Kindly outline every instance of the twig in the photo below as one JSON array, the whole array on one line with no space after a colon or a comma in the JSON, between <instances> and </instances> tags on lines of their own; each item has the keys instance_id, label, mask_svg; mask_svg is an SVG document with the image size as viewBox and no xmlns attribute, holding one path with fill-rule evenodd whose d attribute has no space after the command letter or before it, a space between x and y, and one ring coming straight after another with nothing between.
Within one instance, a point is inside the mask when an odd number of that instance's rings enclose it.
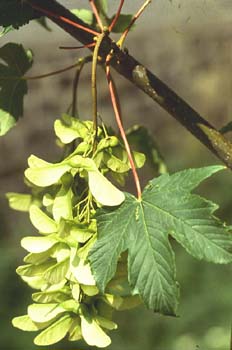
<instances>
[{"instance_id":1,"label":"twig","mask_svg":"<svg viewBox=\"0 0 232 350\"><path fill-rule=\"evenodd\" d=\"M45 78L52 76L57 75L59 74L75 68L78 67L79 63L78 62L74 64L69 66L62 69L47 73L39 75L33 76L24 76L21 78L20 79L25 80L35 80ZM18 79L20 78L16 77L13 79ZM7 77L7 79L11 78L12 77ZM1 78L2 80L2 77Z\"/></svg>"},{"instance_id":2,"label":"twig","mask_svg":"<svg viewBox=\"0 0 232 350\"><path fill-rule=\"evenodd\" d=\"M96 31L73 21L69 19L64 16L60 15L58 15L55 13L46 9L46 8L40 6L32 2L30 2L28 3L32 6L31 7L47 16L51 17L52 18L56 18L79 29L83 29L82 30L94 35L98 35L99 33Z\"/></svg>"},{"instance_id":3,"label":"twig","mask_svg":"<svg viewBox=\"0 0 232 350\"><path fill-rule=\"evenodd\" d=\"M118 20L119 16L120 16L122 7L124 3L124 0L121 0L116 14L109 27L109 31L110 33L113 29Z\"/></svg>"},{"instance_id":4,"label":"twig","mask_svg":"<svg viewBox=\"0 0 232 350\"><path fill-rule=\"evenodd\" d=\"M59 46L59 49L68 50L73 50L87 48L94 47L96 43L94 41L93 43L85 44L87 45L73 46Z\"/></svg>"},{"instance_id":5,"label":"twig","mask_svg":"<svg viewBox=\"0 0 232 350\"><path fill-rule=\"evenodd\" d=\"M93 125L95 134L94 139L93 147L93 151L95 151L96 143L98 128L97 108L97 71L98 55L101 44L106 34L107 33L103 32L97 37L97 39L93 54L92 67L91 84L92 90L92 94L93 114Z\"/></svg>"},{"instance_id":6,"label":"twig","mask_svg":"<svg viewBox=\"0 0 232 350\"><path fill-rule=\"evenodd\" d=\"M103 32L104 27L101 20L100 16L94 2L94 0L89 0L91 6L97 22L102 32Z\"/></svg>"},{"instance_id":7,"label":"twig","mask_svg":"<svg viewBox=\"0 0 232 350\"><path fill-rule=\"evenodd\" d=\"M121 136L123 140L128 157L134 179L135 185L136 187L138 200L141 200L141 195L142 195L140 182L136 168L132 153L126 135L125 131L122 124L122 120L121 116L120 109L117 102L117 93L115 88L115 84L113 83L110 71L110 64L111 57L110 53L107 57L106 62L106 73L112 104L114 111L116 120Z\"/></svg>"},{"instance_id":8,"label":"twig","mask_svg":"<svg viewBox=\"0 0 232 350\"><path fill-rule=\"evenodd\" d=\"M117 72L127 79L149 96L163 108L189 131L213 153L229 167L232 168L232 143L225 139L223 135L218 131L207 121L163 82L133 57L126 52L120 49L109 37L105 37L99 51L103 61L112 49L114 50L114 55L110 62ZM47 0L46 5L52 12L57 14L57 17L48 16L52 21L62 28L72 36L85 45L93 41L93 35L62 21L58 16L63 16L76 23L83 24L83 22L75 16L68 10L54 0ZM37 2L35 0L28 0L28 3L32 5Z\"/></svg>"}]
</instances>

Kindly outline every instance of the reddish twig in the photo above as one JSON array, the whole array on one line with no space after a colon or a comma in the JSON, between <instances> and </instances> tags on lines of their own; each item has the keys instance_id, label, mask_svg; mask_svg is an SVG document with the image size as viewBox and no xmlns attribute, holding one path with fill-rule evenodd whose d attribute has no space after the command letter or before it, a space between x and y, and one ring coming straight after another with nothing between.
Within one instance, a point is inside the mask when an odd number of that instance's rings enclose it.
<instances>
[{"instance_id":1,"label":"reddish twig","mask_svg":"<svg viewBox=\"0 0 232 350\"><path fill-rule=\"evenodd\" d=\"M77 28L84 30L84 31L94 35L98 35L99 34L98 32L94 30L77 23L63 16L58 15L52 12L37 5L33 3L30 3L31 7L35 9L36 10L40 11L42 13L51 17L56 18Z\"/></svg>"},{"instance_id":2,"label":"reddish twig","mask_svg":"<svg viewBox=\"0 0 232 350\"><path fill-rule=\"evenodd\" d=\"M117 97L117 93L115 89L115 86L112 79L110 70L110 66L109 64L111 59L111 55L109 54L106 59L106 73L112 104L114 111L116 120L121 136L123 140L128 157L134 179L135 184L137 192L137 196L140 201L142 193L141 188L140 181L138 175L133 157L126 135L125 131L122 124L122 120L120 111L120 107L118 106Z\"/></svg>"},{"instance_id":3,"label":"reddish twig","mask_svg":"<svg viewBox=\"0 0 232 350\"><path fill-rule=\"evenodd\" d=\"M104 59L109 53L112 48L114 49L114 55L109 64L121 75L142 91L157 103L190 132L214 154L230 168L232 169L232 143L228 140L182 98L179 96L167 85L135 58L119 47L107 36L101 46L99 54ZM77 40L84 44L87 44L93 41L93 37L97 34L91 34L80 29L76 26L69 25L60 18L64 17L71 20L72 22L82 24L82 21L77 17L73 15L70 11L55 0L46 0L46 4L55 13L60 15L54 16L46 16ZM27 0L28 4L33 7L33 4L37 5L37 0Z\"/></svg>"},{"instance_id":4,"label":"reddish twig","mask_svg":"<svg viewBox=\"0 0 232 350\"><path fill-rule=\"evenodd\" d=\"M99 26L102 32L104 29L104 27L101 20L100 16L96 7L95 4L94 0L89 0L91 6L96 19Z\"/></svg>"},{"instance_id":5,"label":"reddish twig","mask_svg":"<svg viewBox=\"0 0 232 350\"><path fill-rule=\"evenodd\" d=\"M116 14L111 23L109 27L109 31L110 33L113 29L118 20L119 16L120 16L122 7L124 3L124 0L121 0L120 3L119 7Z\"/></svg>"}]
</instances>

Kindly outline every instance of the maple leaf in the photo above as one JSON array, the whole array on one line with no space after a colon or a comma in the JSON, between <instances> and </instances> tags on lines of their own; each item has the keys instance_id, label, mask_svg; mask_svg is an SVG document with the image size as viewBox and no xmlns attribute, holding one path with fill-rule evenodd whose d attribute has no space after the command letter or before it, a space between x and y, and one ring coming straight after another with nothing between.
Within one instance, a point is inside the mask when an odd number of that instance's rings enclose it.
<instances>
[{"instance_id":1,"label":"maple leaf","mask_svg":"<svg viewBox=\"0 0 232 350\"><path fill-rule=\"evenodd\" d=\"M168 315L175 315L178 303L178 286L175 274L175 268L174 253L169 242L169 235L177 240L188 252L196 258L216 263L228 263L232 261L232 236L221 222L213 216L213 212L217 209L217 205L197 195L191 194L191 191L205 179L225 167L219 166L212 166L199 169L188 169L172 175L165 174L151 181L144 190L141 201L127 193L125 202L115 209L105 208L99 211L97 216L98 230L98 239L89 254L90 263L97 284L100 290L104 291L107 284L113 277L116 271L118 260L122 252L128 250L128 280L135 293L139 294L149 309Z\"/></svg>"},{"instance_id":2,"label":"maple leaf","mask_svg":"<svg viewBox=\"0 0 232 350\"><path fill-rule=\"evenodd\" d=\"M14 0L1 0L0 3L0 26L7 27L12 25L15 29L27 23L32 19L35 18L33 9L24 1Z\"/></svg>"},{"instance_id":3,"label":"maple leaf","mask_svg":"<svg viewBox=\"0 0 232 350\"><path fill-rule=\"evenodd\" d=\"M0 59L3 63L0 63L0 136L6 134L15 124L17 120L23 113L23 100L24 96L27 92L27 82L24 80L22 78L27 71L32 65L32 52L29 50L25 50L22 45L13 43L9 43L0 48Z\"/></svg>"}]
</instances>

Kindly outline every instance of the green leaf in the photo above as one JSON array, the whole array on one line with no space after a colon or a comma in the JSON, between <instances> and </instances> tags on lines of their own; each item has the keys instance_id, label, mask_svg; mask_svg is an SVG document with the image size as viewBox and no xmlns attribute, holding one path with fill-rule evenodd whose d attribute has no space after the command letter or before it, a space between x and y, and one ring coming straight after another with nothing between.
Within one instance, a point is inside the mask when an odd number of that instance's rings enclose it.
<instances>
[{"instance_id":1,"label":"green leaf","mask_svg":"<svg viewBox=\"0 0 232 350\"><path fill-rule=\"evenodd\" d=\"M15 28L17 28L27 23L32 19L35 17L34 11L31 6L28 5L25 1L13 0L1 0L0 3L0 26L6 27L11 25Z\"/></svg>"},{"instance_id":2,"label":"green leaf","mask_svg":"<svg viewBox=\"0 0 232 350\"><path fill-rule=\"evenodd\" d=\"M57 225L55 221L53 220L48 216L39 208L35 205L32 205L30 208L29 212L30 216L30 219L32 223L41 233L48 234L52 233L57 232Z\"/></svg>"},{"instance_id":3,"label":"green leaf","mask_svg":"<svg viewBox=\"0 0 232 350\"><path fill-rule=\"evenodd\" d=\"M154 202L154 197L156 197L155 204L158 208L161 204L164 209L173 219L174 229L170 228L169 233L186 249L188 253L198 259L202 259L209 262L224 264L228 263L232 261L232 235L228 232L228 228L219 221L213 214L218 209L217 205L196 195L192 195L188 193L201 183L201 182L216 172L226 168L222 166L213 166L197 169L188 169L170 176L165 174L156 181L152 180L149 186L144 190L144 195L150 208Z\"/></svg>"},{"instance_id":4,"label":"green leaf","mask_svg":"<svg viewBox=\"0 0 232 350\"><path fill-rule=\"evenodd\" d=\"M190 193L199 183L219 170L225 169L221 166L213 166L199 169L189 169L170 176L166 174L152 180L144 190L141 202L128 194L124 203L118 208L114 210L109 208L99 211L97 218L99 238L90 252L89 258L94 276L98 287L102 292L115 274L119 257L123 251L128 250L128 275L129 281L134 291L138 291L141 297L147 306L155 311L170 315L175 315L178 301L178 288L175 279L175 270L174 255L169 243L169 235L173 236L186 250L196 258L217 263L228 263L232 261L232 235L228 233L228 229L212 215L217 206L210 202Z\"/></svg>"},{"instance_id":5,"label":"green leaf","mask_svg":"<svg viewBox=\"0 0 232 350\"><path fill-rule=\"evenodd\" d=\"M104 18L107 14L108 10L108 0L95 0L95 4L97 8L101 14L102 15L104 15Z\"/></svg>"},{"instance_id":6,"label":"green leaf","mask_svg":"<svg viewBox=\"0 0 232 350\"><path fill-rule=\"evenodd\" d=\"M71 12L85 23L91 26L92 24L93 26L94 17L93 12L89 10L85 9L72 9Z\"/></svg>"},{"instance_id":7,"label":"green leaf","mask_svg":"<svg viewBox=\"0 0 232 350\"><path fill-rule=\"evenodd\" d=\"M159 150L159 148L149 131L144 127L142 126L136 125L127 131L127 137L129 142L133 147L133 149L135 149L143 153L146 157L148 164L152 170L159 174L162 174L167 172L167 168L163 158Z\"/></svg>"},{"instance_id":8,"label":"green leaf","mask_svg":"<svg viewBox=\"0 0 232 350\"><path fill-rule=\"evenodd\" d=\"M32 183L38 186L45 187L49 186L58 182L61 177L68 171L69 171L71 167L66 163L57 163L55 164L47 162L33 155L29 157L28 162L30 168L26 169L25 174L26 178Z\"/></svg>"},{"instance_id":9,"label":"green leaf","mask_svg":"<svg viewBox=\"0 0 232 350\"><path fill-rule=\"evenodd\" d=\"M128 195L126 200L117 211L105 212L97 217L99 235L99 239L92 250L89 257L96 282L100 290L103 291L107 283L114 275L116 271L117 263L119 257L122 252L128 249L128 264L129 280L133 288L138 290L142 298L147 306L155 311L170 315L176 313L178 292L175 280L175 271L173 254L168 239L168 232L163 233L156 221L153 213L145 210L144 201L140 202L136 200L133 196ZM112 263L105 266L99 264L105 264L106 259Z\"/></svg>"},{"instance_id":10,"label":"green leaf","mask_svg":"<svg viewBox=\"0 0 232 350\"><path fill-rule=\"evenodd\" d=\"M27 83L24 79L23 81L22 78L32 65L32 52L29 50L25 50L22 45L13 43L9 43L0 48L0 59L3 63L0 63L0 135L6 134L15 124L19 117L23 115L23 100L24 96L27 92ZM17 60L15 59L17 56Z\"/></svg>"},{"instance_id":11,"label":"green leaf","mask_svg":"<svg viewBox=\"0 0 232 350\"><path fill-rule=\"evenodd\" d=\"M45 330L40 333L34 340L35 345L42 346L50 345L58 342L63 339L69 330L70 327L72 323L72 319L69 315L65 315L58 320Z\"/></svg>"},{"instance_id":12,"label":"green leaf","mask_svg":"<svg viewBox=\"0 0 232 350\"><path fill-rule=\"evenodd\" d=\"M113 32L116 33L122 33L126 30L130 23L133 17L133 15L127 14L120 14L120 15L113 29ZM111 22L113 20L114 16L111 18ZM132 29L134 26L133 24Z\"/></svg>"},{"instance_id":13,"label":"green leaf","mask_svg":"<svg viewBox=\"0 0 232 350\"><path fill-rule=\"evenodd\" d=\"M32 196L28 194L23 194L10 192L6 194L6 196L9 202L9 205L12 209L20 211L28 211L30 207L32 200Z\"/></svg>"}]
</instances>

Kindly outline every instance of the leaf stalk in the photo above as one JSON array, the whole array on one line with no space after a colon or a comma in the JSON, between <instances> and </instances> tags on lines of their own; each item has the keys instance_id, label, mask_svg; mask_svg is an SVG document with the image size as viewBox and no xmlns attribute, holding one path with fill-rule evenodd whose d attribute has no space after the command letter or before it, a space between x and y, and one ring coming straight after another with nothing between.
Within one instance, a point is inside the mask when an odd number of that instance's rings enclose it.
<instances>
[{"instance_id":1,"label":"leaf stalk","mask_svg":"<svg viewBox=\"0 0 232 350\"><path fill-rule=\"evenodd\" d=\"M109 88L111 100L115 115L116 120L121 136L123 140L128 157L131 168L137 192L137 196L138 200L141 200L142 193L141 188L139 177L136 168L132 153L126 135L125 131L123 127L120 109L117 102L117 94L115 86L113 82L110 70L110 63L111 55L108 55L106 61L106 72L107 80Z\"/></svg>"}]
</instances>

